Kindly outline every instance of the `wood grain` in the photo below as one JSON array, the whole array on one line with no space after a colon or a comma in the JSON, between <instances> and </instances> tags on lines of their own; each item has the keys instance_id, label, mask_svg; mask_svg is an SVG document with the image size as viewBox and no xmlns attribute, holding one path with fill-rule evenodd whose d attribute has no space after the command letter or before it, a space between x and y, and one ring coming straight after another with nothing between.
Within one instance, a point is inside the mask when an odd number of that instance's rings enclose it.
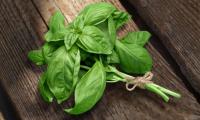
<instances>
[{"instance_id":1,"label":"wood grain","mask_svg":"<svg viewBox=\"0 0 200 120\"><path fill-rule=\"evenodd\" d=\"M198 0L143 0L129 0L132 4L137 10L139 14L144 20L151 28L159 37L162 42L169 51L178 64L181 70L195 90L200 94L200 38L200 1Z\"/></svg>"},{"instance_id":2,"label":"wood grain","mask_svg":"<svg viewBox=\"0 0 200 120\"><path fill-rule=\"evenodd\" d=\"M38 79L43 69L33 65L27 60L27 55L28 51L39 48L43 43L42 36L47 30L46 24L48 23L49 18L54 11L59 9L63 12L68 22L72 20L83 7L87 4L100 1L101 0L55 0L57 1L49 0L35 0L31 1L27 0L2 0L0 7L1 11L0 12L1 17L0 18L0 67L1 65L0 74L0 82L4 87L12 101L21 119L28 120L59 120L63 119L72 120L124 120L141 119L139 120L148 119L148 120L159 119L170 120L175 118L178 120L200 119L200 114L199 105L196 100L188 91L181 82L180 78L173 73L170 66L150 43L147 47L155 61L153 71L155 75L155 82L159 84L182 93L182 98L179 100L175 100L165 103L157 96L144 90L135 89L137 90L130 92L126 91L124 85L119 83L118 84L108 85L104 95L100 101L91 111L79 116L71 116L63 112L62 109L72 105L72 100L62 105L50 104L44 103L38 93L37 88ZM119 35L124 35L127 31L138 30L138 29L134 22L130 20L129 24L124 27L119 31ZM120 9L124 9L117 0L106 0L112 3Z\"/></svg>"}]
</instances>

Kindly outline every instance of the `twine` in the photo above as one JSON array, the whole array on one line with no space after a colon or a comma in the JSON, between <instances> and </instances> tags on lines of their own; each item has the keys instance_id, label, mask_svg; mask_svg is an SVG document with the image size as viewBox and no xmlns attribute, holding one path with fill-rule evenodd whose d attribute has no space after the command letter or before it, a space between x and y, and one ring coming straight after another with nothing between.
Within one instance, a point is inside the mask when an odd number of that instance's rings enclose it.
<instances>
[{"instance_id":1,"label":"twine","mask_svg":"<svg viewBox=\"0 0 200 120\"><path fill-rule=\"evenodd\" d=\"M145 89L145 84L150 83L154 83L152 82L153 74L152 72L147 72L144 76L140 77L133 77L131 76L126 78L127 82L126 84L126 88L128 91L132 91L137 87L142 88L140 89ZM129 86L132 85L131 87Z\"/></svg>"}]
</instances>

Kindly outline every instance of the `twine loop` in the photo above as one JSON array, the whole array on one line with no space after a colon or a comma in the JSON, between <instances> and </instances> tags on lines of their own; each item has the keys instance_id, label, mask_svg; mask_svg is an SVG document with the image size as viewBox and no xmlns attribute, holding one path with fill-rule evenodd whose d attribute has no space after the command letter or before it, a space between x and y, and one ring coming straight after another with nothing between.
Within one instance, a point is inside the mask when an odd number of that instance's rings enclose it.
<instances>
[{"instance_id":1,"label":"twine loop","mask_svg":"<svg viewBox=\"0 0 200 120\"><path fill-rule=\"evenodd\" d=\"M141 77L133 77L131 76L126 78L127 82L126 84L126 88L128 91L132 91L137 87L142 88L140 89L145 89L145 84L150 83L154 83L152 82L153 74L152 72L148 72L146 73L145 74L145 75Z\"/></svg>"}]
</instances>

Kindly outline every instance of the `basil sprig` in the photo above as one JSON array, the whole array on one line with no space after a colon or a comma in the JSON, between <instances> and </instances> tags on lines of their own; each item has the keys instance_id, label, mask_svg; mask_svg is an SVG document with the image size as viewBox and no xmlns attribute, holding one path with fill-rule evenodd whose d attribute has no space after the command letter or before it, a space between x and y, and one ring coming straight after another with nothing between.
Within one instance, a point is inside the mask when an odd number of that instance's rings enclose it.
<instances>
[{"instance_id":1,"label":"basil sprig","mask_svg":"<svg viewBox=\"0 0 200 120\"><path fill-rule=\"evenodd\" d=\"M130 15L125 12L117 10L112 4L101 2L99 3L91 4L85 7L73 21L67 25L64 24L64 17L61 12L57 12L51 17L49 25L49 30L45 35L46 42L41 49L30 51L28 57L31 61L37 65L43 65L47 64L47 69L40 78L38 88L43 99L47 102L52 102L54 98L59 104L65 101L74 93L75 95L75 105L70 108L66 108L64 111L70 114L78 115L88 111L99 101L103 94L107 83L123 82L128 83L127 78L134 78L126 73L137 74L144 74L149 71L151 71L152 65L152 59L149 53L144 47L151 35L146 31L131 32L121 39L117 40L118 39L116 34L118 29L122 26L130 19ZM170 95L179 98L180 94L174 92L153 83L146 83L144 86L146 90L153 92L161 96L166 101L170 100L167 95ZM119 66L123 72L119 71L115 66Z\"/></svg>"},{"instance_id":2,"label":"basil sprig","mask_svg":"<svg viewBox=\"0 0 200 120\"><path fill-rule=\"evenodd\" d=\"M92 108L101 97L102 96L106 86L106 72L105 72L103 64L99 61L96 61L92 68L82 76L76 87L75 92L75 105L73 108L67 109L65 111L71 114L80 114L85 112Z\"/></svg>"}]
</instances>

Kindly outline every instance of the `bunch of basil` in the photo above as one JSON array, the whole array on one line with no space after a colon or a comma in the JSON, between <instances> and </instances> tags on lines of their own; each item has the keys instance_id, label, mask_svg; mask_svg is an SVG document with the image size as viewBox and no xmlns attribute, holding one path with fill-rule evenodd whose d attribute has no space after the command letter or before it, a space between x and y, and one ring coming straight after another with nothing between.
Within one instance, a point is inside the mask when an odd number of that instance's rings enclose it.
<instances>
[{"instance_id":1,"label":"bunch of basil","mask_svg":"<svg viewBox=\"0 0 200 120\"><path fill-rule=\"evenodd\" d=\"M37 65L43 65L47 64L47 70L44 72L39 81L39 91L41 95L46 102L52 102L54 98L56 99L59 104L65 101L74 93L75 95L75 104L73 108L65 109L66 112L70 114L81 114L91 109L102 96L106 86L106 82L110 83L119 82L117 81L125 82L128 75L117 70L114 66L118 65L122 71L132 74L143 74L151 70L152 64L152 60L148 52L144 47L150 36L148 32L144 31L136 32L131 32L119 40L117 40L116 31L129 20L130 16L125 12L119 11L112 4L102 2L100 3L91 4L85 7L71 23L65 26L64 21L64 17L61 12L57 12L51 17L49 25L49 30L45 35L46 43L38 50L29 51L28 58ZM147 89L160 95L153 84L150 84ZM168 101L168 97L161 95L165 101ZM172 94L171 92L172 96L178 96Z\"/></svg>"}]
</instances>

